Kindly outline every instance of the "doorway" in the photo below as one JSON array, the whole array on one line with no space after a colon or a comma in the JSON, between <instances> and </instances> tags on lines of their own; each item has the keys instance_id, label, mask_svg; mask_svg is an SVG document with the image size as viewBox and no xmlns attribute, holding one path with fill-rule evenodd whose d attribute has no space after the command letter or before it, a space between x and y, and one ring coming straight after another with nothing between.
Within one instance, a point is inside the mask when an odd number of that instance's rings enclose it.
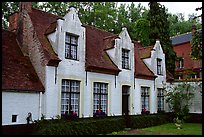
<instances>
[{"instance_id":1,"label":"doorway","mask_svg":"<svg viewBox=\"0 0 204 137\"><path fill-rule=\"evenodd\" d=\"M129 113L129 94L130 86L124 85L122 87L122 115L128 115Z\"/></svg>"}]
</instances>

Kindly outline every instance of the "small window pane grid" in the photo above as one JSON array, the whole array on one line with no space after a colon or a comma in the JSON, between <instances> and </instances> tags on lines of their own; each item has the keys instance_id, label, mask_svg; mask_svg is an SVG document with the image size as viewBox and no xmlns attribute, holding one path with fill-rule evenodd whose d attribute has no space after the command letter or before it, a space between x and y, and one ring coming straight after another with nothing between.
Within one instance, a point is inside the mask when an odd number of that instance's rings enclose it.
<instances>
[{"instance_id":1,"label":"small window pane grid","mask_svg":"<svg viewBox=\"0 0 204 137\"><path fill-rule=\"evenodd\" d=\"M80 93L79 95L80 87L80 83L79 81L71 80L62 80L62 86L61 103L61 114L64 115L66 111L67 111L69 115L71 111L75 112L77 115L78 117L79 115L79 97Z\"/></svg>"},{"instance_id":2,"label":"small window pane grid","mask_svg":"<svg viewBox=\"0 0 204 137\"><path fill-rule=\"evenodd\" d=\"M77 36L73 36L67 33L66 32L65 41L65 58L70 59L77 60L77 51L78 41L78 37Z\"/></svg>"},{"instance_id":3,"label":"small window pane grid","mask_svg":"<svg viewBox=\"0 0 204 137\"><path fill-rule=\"evenodd\" d=\"M162 88L158 88L157 91L158 91L157 95L158 103L158 113L160 111L164 111L164 98L163 89Z\"/></svg>"},{"instance_id":4,"label":"small window pane grid","mask_svg":"<svg viewBox=\"0 0 204 137\"><path fill-rule=\"evenodd\" d=\"M142 111L143 112L149 111L149 87L141 87L141 97Z\"/></svg>"},{"instance_id":5,"label":"small window pane grid","mask_svg":"<svg viewBox=\"0 0 204 137\"><path fill-rule=\"evenodd\" d=\"M93 113L97 113L95 112L100 109L101 110L106 113L105 114L107 113L107 106L108 90L108 84L106 83L102 83L94 82L94 101L93 99L94 103L93 108Z\"/></svg>"},{"instance_id":6,"label":"small window pane grid","mask_svg":"<svg viewBox=\"0 0 204 137\"><path fill-rule=\"evenodd\" d=\"M161 59L157 59L157 73L158 75L162 75L162 60Z\"/></svg>"},{"instance_id":7,"label":"small window pane grid","mask_svg":"<svg viewBox=\"0 0 204 137\"><path fill-rule=\"evenodd\" d=\"M129 50L122 49L122 68L125 69L129 69Z\"/></svg>"}]
</instances>

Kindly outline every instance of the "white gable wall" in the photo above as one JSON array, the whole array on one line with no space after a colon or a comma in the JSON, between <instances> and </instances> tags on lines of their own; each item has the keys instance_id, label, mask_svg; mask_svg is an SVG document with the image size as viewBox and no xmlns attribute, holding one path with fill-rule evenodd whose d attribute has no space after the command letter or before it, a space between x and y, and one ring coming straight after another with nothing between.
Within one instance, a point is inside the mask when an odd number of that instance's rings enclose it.
<instances>
[{"instance_id":1,"label":"white gable wall","mask_svg":"<svg viewBox=\"0 0 204 137\"><path fill-rule=\"evenodd\" d=\"M80 112L82 112L83 107L83 94L85 86L84 87L85 75L85 28L80 25L82 25L74 8L70 8L70 11L64 16L64 20L59 19L57 22L57 28L55 32L51 34L47 35L49 40L54 42L51 42L52 46L55 50L54 50L58 55L58 56L61 60L57 68L56 72L55 67L47 66L46 69L47 79L46 94L47 96L45 101L46 103L46 117L52 117L57 115L61 115L61 85L62 79L76 80L80 81ZM79 36L78 37L77 58L77 60L67 59L65 57L65 39L66 33L68 33ZM55 83L55 77L57 77L56 85ZM82 113L80 113L80 116L82 116Z\"/></svg>"}]
</instances>

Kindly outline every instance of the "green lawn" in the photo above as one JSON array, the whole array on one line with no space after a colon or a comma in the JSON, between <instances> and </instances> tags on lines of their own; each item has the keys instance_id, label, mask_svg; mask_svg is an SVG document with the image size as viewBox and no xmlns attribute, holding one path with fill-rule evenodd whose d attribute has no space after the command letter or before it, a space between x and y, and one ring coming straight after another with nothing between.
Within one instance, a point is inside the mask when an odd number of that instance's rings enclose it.
<instances>
[{"instance_id":1,"label":"green lawn","mask_svg":"<svg viewBox=\"0 0 204 137\"><path fill-rule=\"evenodd\" d=\"M123 131L117 133L119 134L113 133L116 135L147 135L202 135L202 124L196 123L184 123L182 127L182 129L177 129L174 123L167 123L169 124L164 124L159 126L155 126L147 128L139 129L133 129L129 131Z\"/></svg>"}]
</instances>

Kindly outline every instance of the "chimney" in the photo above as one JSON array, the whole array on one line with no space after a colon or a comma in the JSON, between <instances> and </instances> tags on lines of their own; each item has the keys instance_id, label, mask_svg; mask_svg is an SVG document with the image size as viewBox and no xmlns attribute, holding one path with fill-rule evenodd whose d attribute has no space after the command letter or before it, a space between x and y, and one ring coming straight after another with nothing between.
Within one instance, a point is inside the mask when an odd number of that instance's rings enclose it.
<instances>
[{"instance_id":1,"label":"chimney","mask_svg":"<svg viewBox=\"0 0 204 137\"><path fill-rule=\"evenodd\" d=\"M194 35L196 30L196 27L193 23L192 28L192 35Z\"/></svg>"},{"instance_id":2,"label":"chimney","mask_svg":"<svg viewBox=\"0 0 204 137\"><path fill-rule=\"evenodd\" d=\"M19 3L20 11L26 10L27 12L31 12L32 10L32 2L21 2Z\"/></svg>"},{"instance_id":3,"label":"chimney","mask_svg":"<svg viewBox=\"0 0 204 137\"><path fill-rule=\"evenodd\" d=\"M14 12L13 14L9 16L9 25L8 30L14 32L16 32L18 21L19 13L18 12Z\"/></svg>"}]
</instances>

